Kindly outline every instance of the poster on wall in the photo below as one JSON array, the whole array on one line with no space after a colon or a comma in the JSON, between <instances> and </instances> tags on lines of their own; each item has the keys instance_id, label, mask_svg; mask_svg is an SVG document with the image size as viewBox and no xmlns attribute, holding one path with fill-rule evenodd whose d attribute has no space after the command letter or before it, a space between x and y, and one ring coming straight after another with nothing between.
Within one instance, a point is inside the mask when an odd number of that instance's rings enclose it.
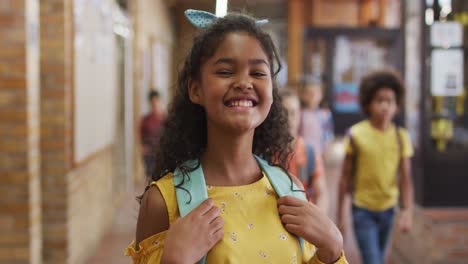
<instances>
[{"instance_id":1,"label":"poster on wall","mask_svg":"<svg viewBox=\"0 0 468 264\"><path fill-rule=\"evenodd\" d=\"M341 113L351 113L356 114L360 112L358 96L358 86L364 76L375 70L383 69L391 65L388 59L388 52L389 48L387 44L370 38L353 38L346 36L340 36L336 38L334 61L333 83L334 111Z\"/></svg>"},{"instance_id":2,"label":"poster on wall","mask_svg":"<svg viewBox=\"0 0 468 264\"><path fill-rule=\"evenodd\" d=\"M464 64L463 51L460 49L436 49L432 51L431 58L431 94L434 96L460 96L463 92L463 78Z\"/></svg>"},{"instance_id":3,"label":"poster on wall","mask_svg":"<svg viewBox=\"0 0 468 264\"><path fill-rule=\"evenodd\" d=\"M458 22L435 22L431 27L430 38L431 42L431 46L436 47L445 47L443 48L452 47L460 47L463 42L463 25Z\"/></svg>"},{"instance_id":4,"label":"poster on wall","mask_svg":"<svg viewBox=\"0 0 468 264\"><path fill-rule=\"evenodd\" d=\"M74 47L74 95L73 99L74 111L74 162L80 163L93 154L111 145L115 139L116 118L117 112L118 66L116 54L117 50L115 35L113 31L113 23L112 10L116 7L112 0L93 1L89 0L74 0L74 23L76 27Z\"/></svg>"},{"instance_id":5,"label":"poster on wall","mask_svg":"<svg viewBox=\"0 0 468 264\"><path fill-rule=\"evenodd\" d=\"M352 81L347 83L339 83L335 84L334 89L334 110L338 112L347 113L354 113L359 112L358 95L358 85Z\"/></svg>"}]
</instances>

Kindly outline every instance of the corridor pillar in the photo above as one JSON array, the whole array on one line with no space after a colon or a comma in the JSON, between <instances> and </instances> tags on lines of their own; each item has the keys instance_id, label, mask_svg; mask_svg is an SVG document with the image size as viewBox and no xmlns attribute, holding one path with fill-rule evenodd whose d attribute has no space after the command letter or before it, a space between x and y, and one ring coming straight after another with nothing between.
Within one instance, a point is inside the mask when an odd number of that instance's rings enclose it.
<instances>
[{"instance_id":1,"label":"corridor pillar","mask_svg":"<svg viewBox=\"0 0 468 264\"><path fill-rule=\"evenodd\" d=\"M303 69L302 64L303 51L304 33L304 10L305 5L303 0L289 0L288 3L288 51L287 55L288 61L288 83L295 84L301 80L302 73Z\"/></svg>"},{"instance_id":2,"label":"corridor pillar","mask_svg":"<svg viewBox=\"0 0 468 264\"><path fill-rule=\"evenodd\" d=\"M67 173L72 167L72 150L73 90L73 13L72 0L40 0L41 46L41 56L40 60L41 72L41 108L40 112L41 118L41 164L43 209L43 253L44 263L66 263L69 255L68 223L67 206L69 195L66 177Z\"/></svg>"},{"instance_id":3,"label":"corridor pillar","mask_svg":"<svg viewBox=\"0 0 468 264\"><path fill-rule=\"evenodd\" d=\"M39 43L38 39L39 25L39 15L38 0L27 0L23 1L9 0L2 0L0 4L0 125L0 192L3 196L0 200L0 263L41 263L41 217L39 129Z\"/></svg>"}]
</instances>

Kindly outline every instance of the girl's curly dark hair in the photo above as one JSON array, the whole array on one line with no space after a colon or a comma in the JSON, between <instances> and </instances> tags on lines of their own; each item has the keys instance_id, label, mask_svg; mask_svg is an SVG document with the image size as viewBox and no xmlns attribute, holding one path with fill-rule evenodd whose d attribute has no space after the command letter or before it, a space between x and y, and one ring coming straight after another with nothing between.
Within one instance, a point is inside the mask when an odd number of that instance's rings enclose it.
<instances>
[{"instance_id":1,"label":"girl's curly dark hair","mask_svg":"<svg viewBox=\"0 0 468 264\"><path fill-rule=\"evenodd\" d=\"M276 49L269 35L256 25L254 19L246 15L237 13L232 13L220 18L203 30L194 38L193 45L186 58L182 69L179 73L176 91L169 108L169 113L156 152L155 169L151 180L158 180L168 172L172 172L178 167L185 171L190 171L196 168L183 168L182 164L188 160L199 159L205 150L207 141L206 115L204 110L201 106L191 102L188 93L188 83L190 79L199 80L201 73L201 67L214 53L227 34L234 32L244 32L256 38L260 43L270 62L270 72L274 79L280 70L281 66ZM263 123L255 129L252 152L271 163L275 163L281 166L285 167L289 155L292 138L288 130L287 115L281 103L275 81L273 81L273 103L267 117Z\"/></svg>"},{"instance_id":2,"label":"girl's curly dark hair","mask_svg":"<svg viewBox=\"0 0 468 264\"><path fill-rule=\"evenodd\" d=\"M405 89L403 82L399 74L392 70L385 70L374 71L363 77L360 84L359 91L359 98L360 106L363 112L368 116L370 115L368 108L378 90L384 88L388 88L394 91L396 98L397 106L401 108L403 101Z\"/></svg>"}]
</instances>

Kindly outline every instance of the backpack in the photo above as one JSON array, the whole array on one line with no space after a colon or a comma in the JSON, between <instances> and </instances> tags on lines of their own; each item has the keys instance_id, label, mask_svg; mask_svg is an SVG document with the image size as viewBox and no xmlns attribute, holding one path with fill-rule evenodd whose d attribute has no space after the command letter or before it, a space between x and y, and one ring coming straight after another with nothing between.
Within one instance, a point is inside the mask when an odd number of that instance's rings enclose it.
<instances>
[{"instance_id":1,"label":"backpack","mask_svg":"<svg viewBox=\"0 0 468 264\"><path fill-rule=\"evenodd\" d=\"M346 134L349 139L349 142L352 149L353 154L352 155L352 162L350 191L353 192L354 190L354 184L356 176L355 176L357 168L357 163L358 149L353 137L351 130L349 128ZM399 163L398 168L399 168L401 164L401 160L403 156L402 149L402 142L400 132L399 133L400 127L397 125L395 125L396 136L398 144L399 154ZM399 180L398 173L399 169L397 169L397 181Z\"/></svg>"},{"instance_id":2,"label":"backpack","mask_svg":"<svg viewBox=\"0 0 468 264\"><path fill-rule=\"evenodd\" d=\"M306 143L305 146L305 151L307 159L307 163L306 166L299 168L298 175L297 175L301 180L303 182L307 183L306 190L308 197L313 197L313 176L315 172L316 167L315 160L315 153L314 149L312 145Z\"/></svg>"},{"instance_id":3,"label":"backpack","mask_svg":"<svg viewBox=\"0 0 468 264\"><path fill-rule=\"evenodd\" d=\"M184 217L208 198L205 180L201 164L198 160L190 160L186 162L181 167L195 168L195 170L188 172L185 170L181 170L179 166L174 172L174 186L177 186L176 190L176 194L179 211L181 217ZM272 166L266 161L255 155L254 155L261 169L266 175L270 183L279 197L288 196L293 196L302 200L307 201L304 192L292 190L299 190L289 177L287 173L277 166ZM300 241L301 251L303 249L304 241L302 238L298 237L299 243ZM206 261L206 255L197 263L200 264L204 264Z\"/></svg>"}]
</instances>

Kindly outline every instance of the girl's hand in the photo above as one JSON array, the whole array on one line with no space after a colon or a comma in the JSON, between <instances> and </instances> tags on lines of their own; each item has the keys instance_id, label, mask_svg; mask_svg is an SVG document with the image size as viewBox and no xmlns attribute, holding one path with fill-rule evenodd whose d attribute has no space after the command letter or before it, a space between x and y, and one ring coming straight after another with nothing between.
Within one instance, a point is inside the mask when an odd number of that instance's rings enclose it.
<instances>
[{"instance_id":1,"label":"girl's hand","mask_svg":"<svg viewBox=\"0 0 468 264\"><path fill-rule=\"evenodd\" d=\"M407 210L405 209L400 212L398 223L398 224L400 231L404 233L409 232L410 228L411 230L413 219L411 210Z\"/></svg>"},{"instance_id":2,"label":"girl's hand","mask_svg":"<svg viewBox=\"0 0 468 264\"><path fill-rule=\"evenodd\" d=\"M296 198L291 196L286 196L278 199L278 210L280 214L282 223L283 223L287 231L303 238L317 248L317 256L322 262L331 263L339 259L340 256L343 249L343 239L341 233L331 220L316 206L313 204Z\"/></svg>"},{"instance_id":3,"label":"girl's hand","mask_svg":"<svg viewBox=\"0 0 468 264\"><path fill-rule=\"evenodd\" d=\"M345 222L343 218L344 217L339 217L338 220L337 226L342 235L345 234Z\"/></svg>"},{"instance_id":4,"label":"girl's hand","mask_svg":"<svg viewBox=\"0 0 468 264\"><path fill-rule=\"evenodd\" d=\"M224 234L222 229L224 222L220 215L220 209L216 207L211 199L207 199L201 204L183 218L176 220L169 228L165 242L161 263L194 263L200 260L217 242L221 240Z\"/></svg>"}]
</instances>

